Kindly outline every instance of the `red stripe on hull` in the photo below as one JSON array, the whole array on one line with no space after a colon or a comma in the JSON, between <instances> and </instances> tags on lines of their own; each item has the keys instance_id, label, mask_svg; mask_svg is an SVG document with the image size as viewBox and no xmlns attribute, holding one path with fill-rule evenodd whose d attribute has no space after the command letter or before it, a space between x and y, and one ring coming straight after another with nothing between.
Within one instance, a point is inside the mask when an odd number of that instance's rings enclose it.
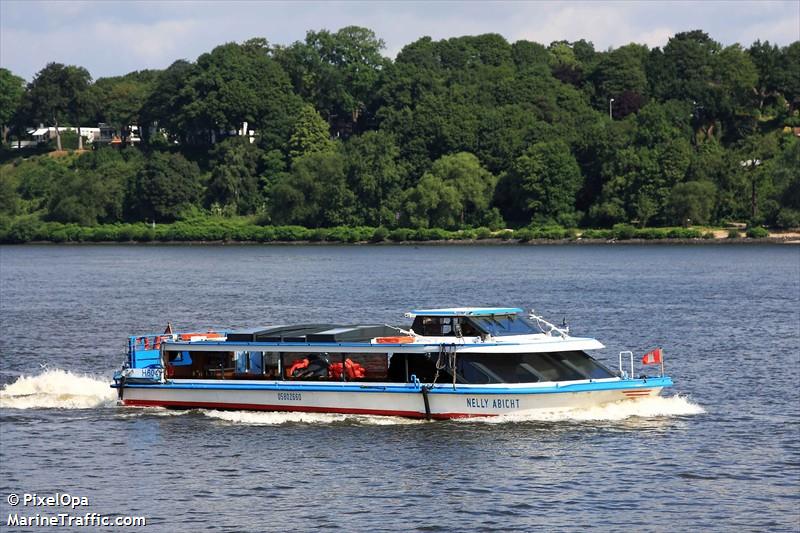
<instances>
[{"instance_id":1,"label":"red stripe on hull","mask_svg":"<svg viewBox=\"0 0 800 533\"><path fill-rule=\"evenodd\" d=\"M365 409L301 406L268 405L208 402L194 402L126 399L122 403L127 406L152 407L171 407L231 410L248 410L282 412L306 412L363 415L392 416L411 418L425 418L425 414L414 411L377 410ZM431 419L446 419L477 417L498 416L491 414L444 413L431 413Z\"/></svg>"}]
</instances>

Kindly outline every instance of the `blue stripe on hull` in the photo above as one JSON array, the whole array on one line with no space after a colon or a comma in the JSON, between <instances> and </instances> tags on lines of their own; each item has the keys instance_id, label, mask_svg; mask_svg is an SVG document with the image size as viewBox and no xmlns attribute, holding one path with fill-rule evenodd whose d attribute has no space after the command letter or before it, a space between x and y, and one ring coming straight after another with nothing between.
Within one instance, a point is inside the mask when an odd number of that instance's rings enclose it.
<instances>
[{"instance_id":1,"label":"blue stripe on hull","mask_svg":"<svg viewBox=\"0 0 800 533\"><path fill-rule=\"evenodd\" d=\"M124 388L233 390L237 391L250 390L261 390L303 392L344 392L405 393L419 391L420 387L412 385L383 386L377 385L327 385L320 383L301 385L294 382L264 383L246 383L238 384L233 380L219 383L182 383L178 382L153 384L126 383ZM485 394L507 395L512 394L541 394L566 393L628 389L669 387L673 385L672 378L662 377L605 382L571 383L545 387L503 388L473 387L465 388L456 386L455 390L449 384L439 384L428 392L431 394L460 394L464 395ZM116 384L111 386L116 389Z\"/></svg>"}]
</instances>

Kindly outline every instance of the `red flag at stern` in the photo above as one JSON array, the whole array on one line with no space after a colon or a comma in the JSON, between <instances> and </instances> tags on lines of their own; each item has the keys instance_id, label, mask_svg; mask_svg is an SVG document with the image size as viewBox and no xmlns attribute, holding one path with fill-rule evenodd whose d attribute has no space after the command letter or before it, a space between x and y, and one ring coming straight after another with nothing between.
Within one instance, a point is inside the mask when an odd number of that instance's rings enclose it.
<instances>
[{"instance_id":1,"label":"red flag at stern","mask_svg":"<svg viewBox=\"0 0 800 533\"><path fill-rule=\"evenodd\" d=\"M647 365L662 364L662 348L657 348L650 351L643 356L642 363L643 365Z\"/></svg>"}]
</instances>

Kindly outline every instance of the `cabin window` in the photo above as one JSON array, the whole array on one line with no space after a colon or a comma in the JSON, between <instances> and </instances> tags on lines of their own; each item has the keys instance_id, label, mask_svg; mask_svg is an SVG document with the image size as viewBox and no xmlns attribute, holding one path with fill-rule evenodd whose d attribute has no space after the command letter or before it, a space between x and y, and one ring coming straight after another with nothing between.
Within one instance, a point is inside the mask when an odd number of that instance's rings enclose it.
<instances>
[{"instance_id":1,"label":"cabin window","mask_svg":"<svg viewBox=\"0 0 800 533\"><path fill-rule=\"evenodd\" d=\"M234 353L235 367L235 377L241 379L276 379L279 377L278 366L278 354L269 352L243 351Z\"/></svg>"},{"instance_id":2,"label":"cabin window","mask_svg":"<svg viewBox=\"0 0 800 533\"><path fill-rule=\"evenodd\" d=\"M330 374L332 378L341 378L341 374L338 371L342 363L342 355L344 355L345 381L385 381L388 379L389 365L389 358L387 354L383 353L347 353L343 354L331 354L333 362L334 355L340 355L332 366Z\"/></svg>"},{"instance_id":3,"label":"cabin window","mask_svg":"<svg viewBox=\"0 0 800 533\"><path fill-rule=\"evenodd\" d=\"M436 362L438 358L438 354L419 354L410 353L406 354L394 354L391 359L389 371L389 379L393 382L408 382L413 374L422 383L432 383L436 374ZM437 383L445 383L453 381L451 375L446 368L439 371Z\"/></svg>"},{"instance_id":4,"label":"cabin window","mask_svg":"<svg viewBox=\"0 0 800 533\"><path fill-rule=\"evenodd\" d=\"M593 379L601 379L614 377L614 373L596 360L584 352L578 351L569 351L567 352L555 352L553 355L563 364L569 366L588 378Z\"/></svg>"},{"instance_id":5,"label":"cabin window","mask_svg":"<svg viewBox=\"0 0 800 533\"><path fill-rule=\"evenodd\" d=\"M564 352L507 354L462 354L457 357L457 369L459 382L475 384L504 383L524 383L558 381L569 381L589 379L599 379L613 377L612 372L582 351L578 351Z\"/></svg>"},{"instance_id":6,"label":"cabin window","mask_svg":"<svg viewBox=\"0 0 800 533\"><path fill-rule=\"evenodd\" d=\"M328 380L328 369L332 361L336 354L321 353L285 352L283 355L283 379L290 380Z\"/></svg>"},{"instance_id":7,"label":"cabin window","mask_svg":"<svg viewBox=\"0 0 800 533\"><path fill-rule=\"evenodd\" d=\"M172 378L181 379L229 379L234 377L236 372L236 361L234 352L221 352L187 351L177 352L167 351L166 355L167 361L167 375Z\"/></svg>"},{"instance_id":8,"label":"cabin window","mask_svg":"<svg viewBox=\"0 0 800 533\"><path fill-rule=\"evenodd\" d=\"M175 366L188 366L192 364L192 359L190 353L187 351L183 351L181 352L168 352L167 358L168 357L169 364Z\"/></svg>"},{"instance_id":9,"label":"cabin window","mask_svg":"<svg viewBox=\"0 0 800 533\"><path fill-rule=\"evenodd\" d=\"M470 318L479 329L493 336L523 335L538 334L543 333L542 329L533 321L525 317L517 315L489 315L485 316L474 316Z\"/></svg>"},{"instance_id":10,"label":"cabin window","mask_svg":"<svg viewBox=\"0 0 800 533\"><path fill-rule=\"evenodd\" d=\"M384 381L388 378L389 366L388 355L384 353L283 353L284 379L291 380L349 381Z\"/></svg>"},{"instance_id":11,"label":"cabin window","mask_svg":"<svg viewBox=\"0 0 800 533\"><path fill-rule=\"evenodd\" d=\"M412 327L413 331L423 336L459 336L470 337L479 336L481 333L469 320L463 317L429 317L419 316L415 318Z\"/></svg>"}]
</instances>

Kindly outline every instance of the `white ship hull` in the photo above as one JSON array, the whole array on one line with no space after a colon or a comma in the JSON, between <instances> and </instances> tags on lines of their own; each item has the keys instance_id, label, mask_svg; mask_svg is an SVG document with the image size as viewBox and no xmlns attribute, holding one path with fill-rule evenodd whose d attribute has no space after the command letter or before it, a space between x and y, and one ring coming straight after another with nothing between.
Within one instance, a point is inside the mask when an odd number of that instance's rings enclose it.
<instances>
[{"instance_id":1,"label":"white ship hull","mask_svg":"<svg viewBox=\"0 0 800 533\"><path fill-rule=\"evenodd\" d=\"M300 412L320 412L444 419L489 416L536 411L547 411L590 407L638 397L657 396L663 387L671 384L670 378L654 378L646 380L615 380L573 383L559 383L495 387L491 386L466 386L438 385L424 392L421 386L371 383L358 386L348 383L247 382L243 381L223 383L198 380L156 385L131 385L123 387L122 402L129 406L155 406L177 408L195 408Z\"/></svg>"}]
</instances>

